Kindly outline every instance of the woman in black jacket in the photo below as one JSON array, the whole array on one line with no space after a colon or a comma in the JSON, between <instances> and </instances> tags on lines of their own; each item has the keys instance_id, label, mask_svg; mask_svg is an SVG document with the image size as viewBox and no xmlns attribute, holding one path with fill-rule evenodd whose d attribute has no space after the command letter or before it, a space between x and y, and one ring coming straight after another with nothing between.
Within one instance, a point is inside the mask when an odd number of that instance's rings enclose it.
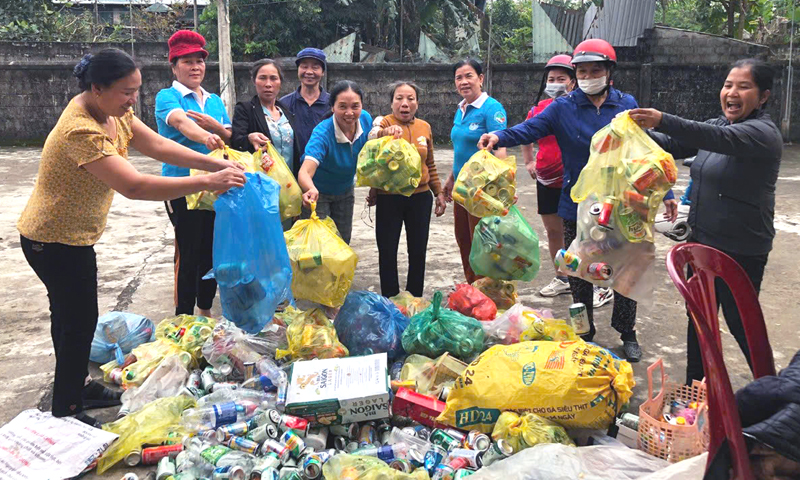
<instances>
[{"instance_id":1,"label":"woman in black jacket","mask_svg":"<svg viewBox=\"0 0 800 480\"><path fill-rule=\"evenodd\" d=\"M770 96L774 74L771 68L759 59L738 60L730 70L720 92L720 101L724 116L701 122L687 120L652 109L633 109L629 114L642 128L655 128L651 135L663 148L678 158L697 156L691 167L692 186L690 193L691 208L688 220L693 232L689 241L708 245L724 252L740 264L747 273L755 289L759 293L764 271L775 234L774 223L775 187L779 171L783 144L780 131L763 109ZM734 298L725 284L718 279L716 286L717 301L721 304L727 324L749 362L749 350L744 330ZM691 319L688 328L687 382L704 377L699 344Z\"/></svg>"},{"instance_id":2,"label":"woman in black jacket","mask_svg":"<svg viewBox=\"0 0 800 480\"><path fill-rule=\"evenodd\" d=\"M295 118L289 109L278 100L283 76L281 66L272 59L262 59L255 62L251 70L251 74L257 94L250 100L236 103L232 124L231 146L236 150L254 152L270 141L281 154L297 179L300 166L300 151L294 131Z\"/></svg>"}]
</instances>

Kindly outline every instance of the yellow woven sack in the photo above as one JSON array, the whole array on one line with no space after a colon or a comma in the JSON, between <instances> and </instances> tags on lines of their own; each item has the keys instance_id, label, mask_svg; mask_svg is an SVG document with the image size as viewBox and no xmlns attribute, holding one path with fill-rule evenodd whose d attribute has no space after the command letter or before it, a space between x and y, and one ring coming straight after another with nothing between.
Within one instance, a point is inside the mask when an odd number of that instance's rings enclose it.
<instances>
[{"instance_id":1,"label":"yellow woven sack","mask_svg":"<svg viewBox=\"0 0 800 480\"><path fill-rule=\"evenodd\" d=\"M459 376L448 397L445 410L436 420L463 430L478 430L489 434L503 411L530 412L551 420L566 428L606 429L630 398L634 384L633 369L628 362L620 360L604 348L578 340L562 342L531 341L510 345L497 345L486 351Z\"/></svg>"},{"instance_id":2,"label":"yellow woven sack","mask_svg":"<svg viewBox=\"0 0 800 480\"><path fill-rule=\"evenodd\" d=\"M372 187L392 193L407 196L412 195L420 183L422 174L422 165L420 156L416 148L404 139L396 139L390 135L381 138L370 140L365 144L358 157L356 173L356 185Z\"/></svg>"},{"instance_id":3,"label":"yellow woven sack","mask_svg":"<svg viewBox=\"0 0 800 480\"><path fill-rule=\"evenodd\" d=\"M246 172L253 173L259 170L253 160L253 156L249 153L230 149L227 145L222 149L216 149L207 155L217 159L224 159L236 162L242 165ZM187 209L192 210L214 210L213 205L218 196L217 192L206 191L202 191L186 196L187 205ZM211 173L203 170L190 169L190 176L205 175Z\"/></svg>"},{"instance_id":4,"label":"yellow woven sack","mask_svg":"<svg viewBox=\"0 0 800 480\"><path fill-rule=\"evenodd\" d=\"M356 254L341 238L336 230L329 227L331 221L320 220L315 211L316 204L311 205L311 218L298 221L290 230L284 233L293 272L292 289L295 298L307 300L331 307L337 307L343 304L353 279L358 259Z\"/></svg>"},{"instance_id":5,"label":"yellow woven sack","mask_svg":"<svg viewBox=\"0 0 800 480\"><path fill-rule=\"evenodd\" d=\"M653 223L663 198L677 179L677 170L672 156L655 143L630 117L627 110L616 116L607 126L599 130L592 138L589 159L571 191L571 199L579 204L593 194L602 202L602 210L597 212L599 225L611 228L616 225L629 242L653 241Z\"/></svg>"},{"instance_id":6,"label":"yellow woven sack","mask_svg":"<svg viewBox=\"0 0 800 480\"><path fill-rule=\"evenodd\" d=\"M559 443L571 446L575 445L563 427L554 422L532 413L527 413L520 416L513 412L503 412L498 419L492 432L493 440L504 439L513 448L514 454L538 444L547 443Z\"/></svg>"},{"instance_id":7,"label":"yellow woven sack","mask_svg":"<svg viewBox=\"0 0 800 480\"><path fill-rule=\"evenodd\" d=\"M460 204L472 215L478 217L485 217L494 215L503 216L507 214L509 209L513 204L516 193L516 185L515 181L516 169L515 157L511 156L505 159L499 159L486 150L479 150L466 163L462 168L456 180L453 191L453 199Z\"/></svg>"},{"instance_id":8,"label":"yellow woven sack","mask_svg":"<svg viewBox=\"0 0 800 480\"><path fill-rule=\"evenodd\" d=\"M281 216L281 220L285 220L299 216L301 212L302 198L302 191L291 170L284 159L275 148L272 142L268 142L264 150L259 149L253 155L253 161L256 166L268 176L277 182L280 186L279 201L279 205Z\"/></svg>"}]
</instances>

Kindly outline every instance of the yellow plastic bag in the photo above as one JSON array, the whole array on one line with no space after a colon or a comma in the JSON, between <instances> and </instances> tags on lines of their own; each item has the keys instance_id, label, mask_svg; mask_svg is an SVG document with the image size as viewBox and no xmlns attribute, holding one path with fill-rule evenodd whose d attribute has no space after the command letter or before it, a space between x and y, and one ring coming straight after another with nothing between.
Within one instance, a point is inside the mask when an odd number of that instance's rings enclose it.
<instances>
[{"instance_id":1,"label":"yellow plastic bag","mask_svg":"<svg viewBox=\"0 0 800 480\"><path fill-rule=\"evenodd\" d=\"M659 147L630 117L627 111L618 115L605 127L599 130L592 138L589 160L571 191L571 197L577 204L595 194L602 204L597 213L599 227L611 230L615 225L629 242L653 241L653 223L662 200L677 179L677 170L672 156Z\"/></svg>"},{"instance_id":2,"label":"yellow plastic bag","mask_svg":"<svg viewBox=\"0 0 800 480\"><path fill-rule=\"evenodd\" d=\"M424 468L419 468L411 473L406 473L393 469L380 459L374 457L345 454L339 454L327 461L323 468L323 475L326 480L431 480Z\"/></svg>"},{"instance_id":3,"label":"yellow plastic bag","mask_svg":"<svg viewBox=\"0 0 800 480\"><path fill-rule=\"evenodd\" d=\"M178 355L184 366L188 368L196 367L197 363L190 353L183 350L176 344L172 342L157 339L156 341L140 345L132 351L138 360L122 370L122 387L126 389L132 386L140 386L157 367L165 357L172 355Z\"/></svg>"},{"instance_id":4,"label":"yellow plastic bag","mask_svg":"<svg viewBox=\"0 0 800 480\"><path fill-rule=\"evenodd\" d=\"M381 138L370 140L365 144L358 157L356 173L356 185L372 187L392 193L408 196L412 195L420 183L422 174L421 158L416 148L404 139L395 139L391 136L386 136Z\"/></svg>"},{"instance_id":5,"label":"yellow plastic bag","mask_svg":"<svg viewBox=\"0 0 800 480\"><path fill-rule=\"evenodd\" d=\"M169 343L173 343L185 351L191 354L195 361L199 360L202 355L201 349L205 342L213 333L216 322L214 319L202 316L180 315L179 316L168 318L161 321L156 328L156 338L161 339Z\"/></svg>"},{"instance_id":6,"label":"yellow plastic bag","mask_svg":"<svg viewBox=\"0 0 800 480\"><path fill-rule=\"evenodd\" d=\"M285 220L299 216L301 212L302 198L302 192L296 179L285 161L275 148L271 142L267 142L265 151L257 150L253 155L253 160L256 166L268 176L277 182L280 186L279 201L279 205L281 216L281 220Z\"/></svg>"},{"instance_id":7,"label":"yellow plastic bag","mask_svg":"<svg viewBox=\"0 0 800 480\"><path fill-rule=\"evenodd\" d=\"M516 193L515 179L516 169L515 157L511 156L505 159L499 159L486 150L479 150L466 163L461 169L453 189L453 199L460 204L472 215L478 217L485 217L495 215L502 216L506 215L513 204Z\"/></svg>"},{"instance_id":8,"label":"yellow plastic bag","mask_svg":"<svg viewBox=\"0 0 800 480\"><path fill-rule=\"evenodd\" d=\"M332 221L325 222L318 217L315 210L316 205L312 204L311 218L297 221L293 227L284 234L293 271L292 290L295 298L307 300L331 307L337 307L343 304L353 279L358 259L357 255L341 238L336 230L332 230L329 226Z\"/></svg>"},{"instance_id":9,"label":"yellow plastic bag","mask_svg":"<svg viewBox=\"0 0 800 480\"><path fill-rule=\"evenodd\" d=\"M165 437L173 438L177 434L179 439L183 434L187 433L181 424L181 415L184 410L195 406L195 399L187 396L179 396L158 399L146 405L140 410L112 423L103 424L102 429L119 435L119 439L109 447L98 461L96 473L101 474L117 463L132 450L140 449L143 444L160 444Z\"/></svg>"},{"instance_id":10,"label":"yellow plastic bag","mask_svg":"<svg viewBox=\"0 0 800 480\"><path fill-rule=\"evenodd\" d=\"M468 366L464 363L446 353L435 359L416 354L409 355L405 361L400 374L400 381L405 382L416 381L416 391L422 394L437 397L444 387L452 385Z\"/></svg>"},{"instance_id":11,"label":"yellow plastic bag","mask_svg":"<svg viewBox=\"0 0 800 480\"><path fill-rule=\"evenodd\" d=\"M259 170L250 153L237 151L226 146L222 149L216 149L207 155L217 159L226 159L241 164L244 168L246 172L253 173ZM186 196L187 209L192 210L214 210L213 205L218 197L217 192L206 191L202 191ZM205 175L211 172L193 169L189 171L191 176Z\"/></svg>"},{"instance_id":12,"label":"yellow plastic bag","mask_svg":"<svg viewBox=\"0 0 800 480\"><path fill-rule=\"evenodd\" d=\"M446 409L436 420L463 430L479 430L489 434L502 411L531 412L549 419L566 428L606 429L630 398L634 384L633 369L628 362L620 360L606 349L580 341L570 342L529 341L507 346L498 344L486 351L459 376L447 399Z\"/></svg>"},{"instance_id":13,"label":"yellow plastic bag","mask_svg":"<svg viewBox=\"0 0 800 480\"><path fill-rule=\"evenodd\" d=\"M307 360L315 358L328 358L345 357L349 355L348 349L340 342L333 324L321 310L315 308L294 317L286 331L288 343L288 350L277 349L275 359L281 359L290 355L292 360Z\"/></svg>"},{"instance_id":14,"label":"yellow plastic bag","mask_svg":"<svg viewBox=\"0 0 800 480\"><path fill-rule=\"evenodd\" d=\"M390 299L404 315L410 318L426 309L430 305L430 301L420 297L414 297L409 291L403 291Z\"/></svg>"},{"instance_id":15,"label":"yellow plastic bag","mask_svg":"<svg viewBox=\"0 0 800 480\"><path fill-rule=\"evenodd\" d=\"M496 304L498 310L507 310L516 304L518 300L518 296L516 286L513 281L498 280L487 277L482 277L471 284L482 292Z\"/></svg>"},{"instance_id":16,"label":"yellow plastic bag","mask_svg":"<svg viewBox=\"0 0 800 480\"><path fill-rule=\"evenodd\" d=\"M515 453L538 444L547 443L559 443L570 446L575 446L563 427L551 421L533 413L526 413L521 416L513 412L503 412L497 420L491 435L494 440L503 439L512 447Z\"/></svg>"}]
</instances>

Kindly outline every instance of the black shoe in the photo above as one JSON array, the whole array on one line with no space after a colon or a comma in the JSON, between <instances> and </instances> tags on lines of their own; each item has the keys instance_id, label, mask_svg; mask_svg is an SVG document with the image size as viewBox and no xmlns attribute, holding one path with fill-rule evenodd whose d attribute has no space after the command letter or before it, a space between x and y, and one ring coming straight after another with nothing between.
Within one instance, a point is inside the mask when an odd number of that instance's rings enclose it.
<instances>
[{"instance_id":1,"label":"black shoe","mask_svg":"<svg viewBox=\"0 0 800 480\"><path fill-rule=\"evenodd\" d=\"M83 408L88 409L102 408L122 405L121 404L121 392L112 390L93 380L83 388L82 396Z\"/></svg>"},{"instance_id":2,"label":"black shoe","mask_svg":"<svg viewBox=\"0 0 800 480\"><path fill-rule=\"evenodd\" d=\"M633 341L629 340L623 341L623 350L627 360L632 363L640 362L642 356L642 352L638 342L634 339Z\"/></svg>"},{"instance_id":3,"label":"black shoe","mask_svg":"<svg viewBox=\"0 0 800 480\"><path fill-rule=\"evenodd\" d=\"M591 324L590 325L590 331L586 334L580 336L581 339L586 342L591 342L596 333L596 329L593 323Z\"/></svg>"},{"instance_id":4,"label":"black shoe","mask_svg":"<svg viewBox=\"0 0 800 480\"><path fill-rule=\"evenodd\" d=\"M102 422L88 415L84 412L79 412L72 417L92 427L100 429L102 426Z\"/></svg>"}]
</instances>

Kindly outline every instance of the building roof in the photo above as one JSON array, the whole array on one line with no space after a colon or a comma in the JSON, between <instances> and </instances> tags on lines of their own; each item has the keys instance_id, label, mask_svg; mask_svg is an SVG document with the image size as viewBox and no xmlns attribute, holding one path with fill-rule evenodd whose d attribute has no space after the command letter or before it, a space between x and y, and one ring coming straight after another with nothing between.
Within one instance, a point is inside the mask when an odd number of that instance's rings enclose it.
<instances>
[{"instance_id":1,"label":"building roof","mask_svg":"<svg viewBox=\"0 0 800 480\"><path fill-rule=\"evenodd\" d=\"M70 3L74 5L93 5L96 3L99 5L114 5L127 6L132 3L136 6L149 6L157 4L167 5L178 4L187 4L191 6L193 4L193 0L52 0L56 3ZM210 0L197 0L197 6L207 6L210 4Z\"/></svg>"}]
</instances>

